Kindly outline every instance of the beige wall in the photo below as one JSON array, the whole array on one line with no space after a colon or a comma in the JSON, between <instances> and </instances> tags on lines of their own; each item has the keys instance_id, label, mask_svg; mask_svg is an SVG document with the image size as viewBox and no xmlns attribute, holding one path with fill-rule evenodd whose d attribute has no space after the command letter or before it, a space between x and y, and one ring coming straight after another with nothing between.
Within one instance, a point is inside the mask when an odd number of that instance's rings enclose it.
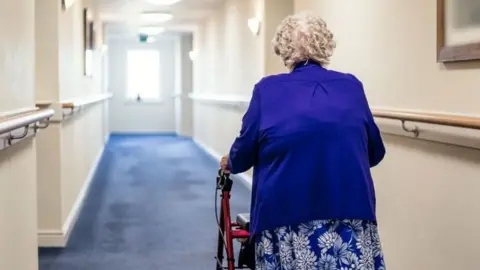
<instances>
[{"instance_id":1,"label":"beige wall","mask_svg":"<svg viewBox=\"0 0 480 270\"><path fill-rule=\"evenodd\" d=\"M311 11L323 16L334 33L338 45L330 68L355 74L363 81L371 106L379 107L476 115L480 113L478 84L480 86L480 63L469 63L444 65L436 63L436 1L379 1L295 0L295 11ZM480 219L475 216L480 208L477 192L480 188L480 152L476 150L392 135L384 135L387 148L387 156L384 162L373 171L377 190L379 220L389 270L446 270L457 269L474 270L480 268L476 257L480 250L476 245L480 238L480 234L476 228L480 227ZM199 56L194 64L194 88L196 93L213 92L222 94L235 93L250 95L254 82L266 74L280 72L284 69L277 63L268 69L269 61L279 61L268 55L273 24L263 17L262 35L255 37L251 35L246 27L246 19L252 15L252 1L227 1L226 7L201 25L195 36L195 47ZM196 102L194 113L194 138L221 154L227 151L234 136L238 134L241 112ZM246 11L228 13L232 5L243 5L237 9ZM266 13L276 8L262 6ZM231 60L220 61L222 55ZM227 66L231 63L236 66L233 70ZM451 134L456 129L448 129Z\"/></svg>"},{"instance_id":2,"label":"beige wall","mask_svg":"<svg viewBox=\"0 0 480 270\"><path fill-rule=\"evenodd\" d=\"M94 53L94 72L92 77L85 77L83 69L83 7L89 7L95 18L98 18L95 8L86 1L77 0L73 6L65 12L61 10L60 1L38 0L44 2L36 7L36 25L37 79L37 100L47 100L53 103L51 107L56 109L58 121L50 125L49 129L38 135L37 159L38 163L37 169L38 175L38 229L39 245L44 246L63 246L73 225L87 187L90 182L94 166L103 148L106 124L104 115L107 109L104 101L84 108L67 119L61 120L62 111L59 107L61 102L67 100L81 100L104 91L101 86L102 40L102 29L100 21L95 21L97 49Z\"/></svg>"},{"instance_id":3,"label":"beige wall","mask_svg":"<svg viewBox=\"0 0 480 270\"><path fill-rule=\"evenodd\" d=\"M35 140L29 139L0 152L0 269L33 270L38 269L37 255L36 222L36 207ZM16 1L0 1L0 59L0 113L23 108L34 108L34 103L34 66L32 66L34 60L34 0L18 0Z\"/></svg>"},{"instance_id":4,"label":"beige wall","mask_svg":"<svg viewBox=\"0 0 480 270\"><path fill-rule=\"evenodd\" d=\"M368 92L370 103L375 106L473 114L480 114L480 107L476 101L480 99L480 91L476 91L480 82L480 64L462 64L444 66L436 63L436 1L381 1L367 0L348 4L339 1L323 0L318 1L296 0L296 11L310 10L322 15L334 33L338 43L331 67L356 74L363 81Z\"/></svg>"},{"instance_id":5,"label":"beige wall","mask_svg":"<svg viewBox=\"0 0 480 270\"><path fill-rule=\"evenodd\" d=\"M263 55L264 59L263 62L264 74L267 75L288 72L282 61L278 56L273 53L272 46L271 42L277 29L278 24L288 15L293 13L294 4L293 0L263 0L264 10L264 17L262 21L263 47ZM252 65L256 65L259 63L252 63Z\"/></svg>"},{"instance_id":6,"label":"beige wall","mask_svg":"<svg viewBox=\"0 0 480 270\"><path fill-rule=\"evenodd\" d=\"M248 29L247 20L251 17L257 16L262 17L262 4L260 0L229 0L208 19L200 25L194 36L194 49L197 53L197 57L194 62L194 93L236 94L247 94L251 93L253 86L263 75L262 65L254 62L258 59L263 59L262 36L253 36ZM193 110L194 124L194 139L207 145L222 154L228 150L229 145L238 132L238 124L242 115L237 111L195 102Z\"/></svg>"},{"instance_id":7,"label":"beige wall","mask_svg":"<svg viewBox=\"0 0 480 270\"><path fill-rule=\"evenodd\" d=\"M199 27L194 38L194 49L198 52L198 56L195 62L195 71L196 85L195 91L202 92L210 92L236 94L249 94L254 83L255 83L264 75L263 65L258 63L258 59L263 59L263 43L264 45L263 32L258 36L252 35L247 25L247 20L252 17L263 18L263 0L248 0L244 1L234 0L228 0L222 7L218 9L204 22ZM250 67L244 71L237 68L243 66ZM217 76L209 76L210 72L214 72ZM250 57L243 57L248 54ZM241 76L237 75L241 72Z\"/></svg>"},{"instance_id":8,"label":"beige wall","mask_svg":"<svg viewBox=\"0 0 480 270\"><path fill-rule=\"evenodd\" d=\"M194 48L197 53L197 57L194 62L194 94L212 93L222 95L250 96L254 85L264 76L284 69L280 61L272 57L270 43L274 30L283 17L293 11L293 0L229 0L205 21L199 25L198 30L194 35ZM233 140L238 134L243 110L222 107L195 101L193 111L194 139L206 145L219 154L223 154L227 152ZM247 22L252 16L261 20L261 29L259 35L255 36L250 32Z\"/></svg>"},{"instance_id":9,"label":"beige wall","mask_svg":"<svg viewBox=\"0 0 480 270\"><path fill-rule=\"evenodd\" d=\"M104 139L102 135L102 105L95 105L73 119L62 123L61 142L61 156L62 160L61 165L61 195L62 207L61 214L64 230L73 228L65 228L69 218L73 218L74 211L79 210L75 204L78 200L83 199L84 194L80 194L84 187L93 176L95 162L97 162L101 151L104 145Z\"/></svg>"},{"instance_id":10,"label":"beige wall","mask_svg":"<svg viewBox=\"0 0 480 270\"><path fill-rule=\"evenodd\" d=\"M480 68L479 63L469 64L444 65L436 63L436 1L393 0L389 1L366 0L362 1L308 0L296 0L296 11L310 10L324 17L338 41L338 47L333 58L331 68L354 73L363 81L371 105L397 109L408 109L454 113L480 114L479 98ZM474 228L480 227L480 220L475 214L480 207L477 192L480 188L479 175L480 151L386 135L387 155L385 162L374 170L377 189L379 216L388 269L395 270L415 269L424 270L479 269L478 256L480 250L475 243L480 242L480 232Z\"/></svg>"}]
</instances>

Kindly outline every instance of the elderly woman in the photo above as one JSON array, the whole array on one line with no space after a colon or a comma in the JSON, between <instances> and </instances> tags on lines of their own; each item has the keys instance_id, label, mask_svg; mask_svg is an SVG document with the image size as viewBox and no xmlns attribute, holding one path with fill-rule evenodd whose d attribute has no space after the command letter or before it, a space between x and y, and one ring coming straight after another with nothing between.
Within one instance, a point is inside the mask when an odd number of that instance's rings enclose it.
<instances>
[{"instance_id":1,"label":"elderly woman","mask_svg":"<svg viewBox=\"0 0 480 270\"><path fill-rule=\"evenodd\" d=\"M265 77L255 85L249 107L244 116L240 134L233 143L229 154L222 159L220 167L235 174L254 168L253 177L251 219L250 228L256 244L256 269L306 269L346 270L350 269L379 270L385 267L377 226L375 208L375 194L370 168L378 165L385 155L384 144L369 107L362 84L354 75L333 71L326 68L335 46L333 36L322 19L310 14L299 14L288 17L281 23L273 40L274 51L283 61L290 73Z\"/></svg>"}]
</instances>

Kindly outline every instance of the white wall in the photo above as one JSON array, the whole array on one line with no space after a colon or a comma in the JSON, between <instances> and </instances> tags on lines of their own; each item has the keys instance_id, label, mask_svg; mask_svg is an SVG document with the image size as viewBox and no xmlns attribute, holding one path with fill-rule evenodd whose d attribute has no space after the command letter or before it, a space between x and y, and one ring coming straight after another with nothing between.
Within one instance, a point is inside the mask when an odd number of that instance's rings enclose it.
<instances>
[{"instance_id":1,"label":"white wall","mask_svg":"<svg viewBox=\"0 0 480 270\"><path fill-rule=\"evenodd\" d=\"M147 132L151 133L166 132L175 132L175 105L173 96L175 89L175 44L177 39L173 37L158 38L155 43L147 44L143 44L133 39L115 37L108 40L109 90L113 92L114 96L110 105L110 130L113 132ZM125 98L127 82L126 80L127 62L126 64L127 51L131 49L155 49L159 51L161 64L161 73L160 75L162 100L159 102L144 102L138 103Z\"/></svg>"},{"instance_id":2,"label":"white wall","mask_svg":"<svg viewBox=\"0 0 480 270\"><path fill-rule=\"evenodd\" d=\"M194 94L208 93L223 94L250 95L254 85L263 75L263 35L255 36L249 31L247 23L248 19L256 16L262 19L263 3L259 0L229 0L199 26L194 36L194 50L198 53L194 63ZM209 147L220 154L225 154L236 135L238 135L240 122L243 112L241 111L218 107L208 103L194 102L193 107L194 123L194 139L199 142Z\"/></svg>"},{"instance_id":3,"label":"white wall","mask_svg":"<svg viewBox=\"0 0 480 270\"><path fill-rule=\"evenodd\" d=\"M175 129L177 134L184 136L191 137L193 134L193 107L192 100L187 96L193 92L193 64L189 54L193 49L193 34L183 34L178 37L176 59L177 65L175 95Z\"/></svg>"},{"instance_id":4,"label":"white wall","mask_svg":"<svg viewBox=\"0 0 480 270\"><path fill-rule=\"evenodd\" d=\"M56 110L55 122L51 123L48 129L38 135L37 141L38 215L38 234L40 246L64 246L73 227L87 188L91 179L91 173L102 151L105 137L106 124L104 120L106 103L102 102L84 108L80 113L76 113L67 120L57 116L69 112L61 110L61 102L88 99L103 92L101 85L102 28L95 8L86 0L77 0L73 6L65 12L61 10L61 1L37 0L35 19L36 37L35 41L36 53L36 94L37 100L52 102L51 108ZM95 21L97 48L94 52L94 72L92 77L84 77L83 64L83 20L82 16L84 7L88 7L94 15Z\"/></svg>"},{"instance_id":5,"label":"white wall","mask_svg":"<svg viewBox=\"0 0 480 270\"><path fill-rule=\"evenodd\" d=\"M293 11L293 0L228 0L207 19L199 24L194 36L194 48L198 55L194 63L194 94L236 95L250 98L255 83L265 75L285 70L281 62L271 57L274 53L270 50L272 35L277 25L285 16ZM239 133L243 109L233 109L202 102L194 101L194 139L210 148L218 154L225 154L229 149L234 139ZM261 21L261 30L257 36L253 35L248 26L247 20L254 17Z\"/></svg>"},{"instance_id":6,"label":"white wall","mask_svg":"<svg viewBox=\"0 0 480 270\"><path fill-rule=\"evenodd\" d=\"M0 269L31 270L38 269L36 231L37 227L36 190L36 172L35 139L30 139L0 152ZM35 108L34 98L35 81L34 77L35 67L31 64L35 62L34 29L34 0L19 0L15 1L0 1L0 62L0 113L23 108Z\"/></svg>"}]
</instances>

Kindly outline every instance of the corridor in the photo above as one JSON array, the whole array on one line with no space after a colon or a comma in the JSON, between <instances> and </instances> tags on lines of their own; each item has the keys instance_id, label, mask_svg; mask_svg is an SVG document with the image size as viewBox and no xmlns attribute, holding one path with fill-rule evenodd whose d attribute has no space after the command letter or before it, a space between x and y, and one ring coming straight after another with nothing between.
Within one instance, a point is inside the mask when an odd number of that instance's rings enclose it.
<instances>
[{"instance_id":1,"label":"corridor","mask_svg":"<svg viewBox=\"0 0 480 270\"><path fill-rule=\"evenodd\" d=\"M249 242L255 254L250 257L260 270L479 270L480 203L480 0L369 0L355 1L321 0L0 0L0 270L215 270L218 230L215 209L220 204L215 182L220 166L232 171L232 219L239 213L251 213L251 229L260 240ZM247 239L249 223L234 235ZM242 244L234 240L236 260Z\"/></svg>"},{"instance_id":2,"label":"corridor","mask_svg":"<svg viewBox=\"0 0 480 270\"><path fill-rule=\"evenodd\" d=\"M215 264L214 258L216 247L215 192L218 163L189 139L167 135L112 135L105 149L78 220L73 230L67 247L63 249L55 248L43 248L39 249L40 261L40 270L74 270L81 269L126 270L134 269L151 270L197 269L202 270L213 269ZM231 206L233 215L249 211L250 192L244 184L236 183L232 191Z\"/></svg>"}]
</instances>

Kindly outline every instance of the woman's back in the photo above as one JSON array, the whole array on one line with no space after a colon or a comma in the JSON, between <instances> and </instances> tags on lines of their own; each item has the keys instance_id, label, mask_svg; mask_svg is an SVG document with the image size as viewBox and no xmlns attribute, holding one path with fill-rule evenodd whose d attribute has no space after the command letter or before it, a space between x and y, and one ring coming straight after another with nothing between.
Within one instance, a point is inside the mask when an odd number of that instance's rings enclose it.
<instances>
[{"instance_id":1,"label":"woman's back","mask_svg":"<svg viewBox=\"0 0 480 270\"><path fill-rule=\"evenodd\" d=\"M255 118L256 126L255 138L245 139L249 141L257 141L256 156L253 161L254 173L251 225L252 233L289 224L297 224L316 219L336 219L357 218L367 220L375 220L375 200L374 189L369 168L376 165L383 157L385 151L378 130L373 121L361 83L352 75L327 70L312 62L298 64L291 73L272 76L265 78L257 84L250 109L250 115L246 115L243 122L248 122L250 118ZM236 168L242 167L241 160L237 158ZM246 147L237 145L239 149ZM250 162L245 157L244 162Z\"/></svg>"},{"instance_id":2,"label":"woman's back","mask_svg":"<svg viewBox=\"0 0 480 270\"><path fill-rule=\"evenodd\" d=\"M221 166L235 174L254 168L250 230L256 241L256 269L359 269L386 270L378 233L375 211L375 194L370 168L377 165L385 156L385 149L380 134L369 108L361 82L352 75L328 70L324 67L328 65L335 46L333 35L321 18L308 13L289 16L282 21L272 41L274 51L283 61L290 73L266 77L256 84L249 107L244 116L240 134L235 140L228 155L222 158Z\"/></svg>"}]
</instances>

